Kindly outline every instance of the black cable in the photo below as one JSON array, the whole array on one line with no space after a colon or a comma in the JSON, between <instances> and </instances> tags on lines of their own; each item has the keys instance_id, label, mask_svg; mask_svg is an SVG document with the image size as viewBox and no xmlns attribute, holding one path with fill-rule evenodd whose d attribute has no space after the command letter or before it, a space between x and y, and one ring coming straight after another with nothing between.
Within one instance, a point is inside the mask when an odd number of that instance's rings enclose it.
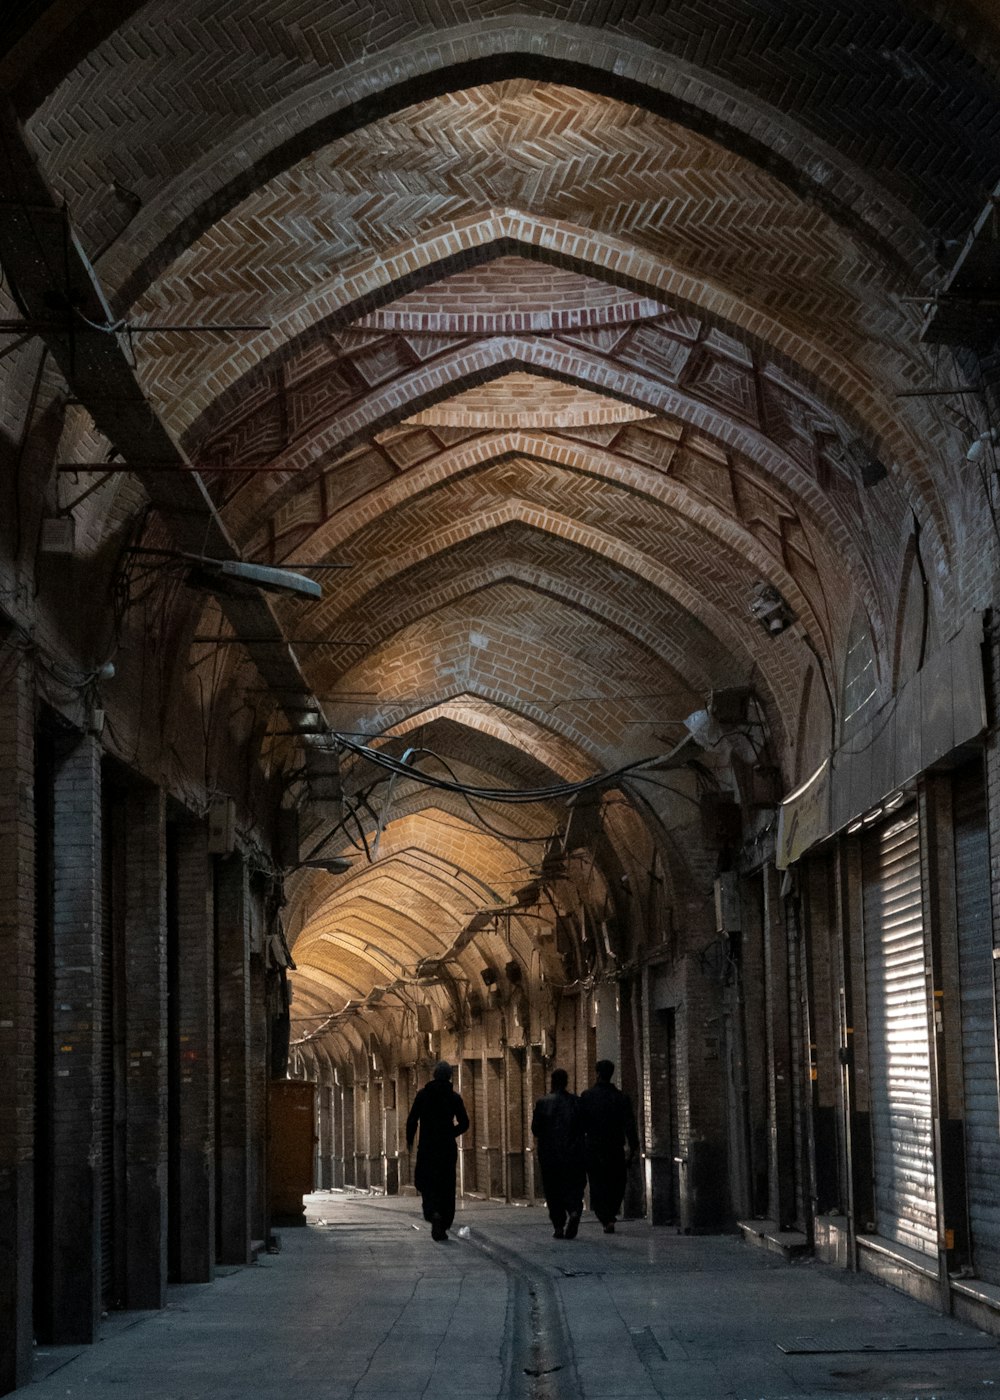
<instances>
[{"instance_id":1,"label":"black cable","mask_svg":"<svg viewBox=\"0 0 1000 1400\"><path fill-rule=\"evenodd\" d=\"M343 748L398 775L412 777L427 785L489 801L516 803L547 802L609 784L660 760L663 755L655 755L575 783L565 783L534 789L483 788L437 778L405 764L380 750L356 743L342 734L332 732L331 737Z\"/></svg>"},{"instance_id":2,"label":"black cable","mask_svg":"<svg viewBox=\"0 0 1000 1400\"><path fill-rule=\"evenodd\" d=\"M424 747L412 750L414 754L425 754L435 759L446 771L462 798L468 806L476 819L484 828L500 838L515 843L543 844L551 840L551 835L527 837L505 832L491 824L477 809L469 792L461 782L454 770L445 758L433 750ZM407 766L410 773L414 772Z\"/></svg>"},{"instance_id":3,"label":"black cable","mask_svg":"<svg viewBox=\"0 0 1000 1400\"><path fill-rule=\"evenodd\" d=\"M22 536L22 472L23 460L31 430L33 426L43 376L49 352L47 346L43 346L36 370L22 431L13 463L14 531L13 552L15 562L19 560L23 541ZM37 595L37 566L36 568L36 597Z\"/></svg>"}]
</instances>

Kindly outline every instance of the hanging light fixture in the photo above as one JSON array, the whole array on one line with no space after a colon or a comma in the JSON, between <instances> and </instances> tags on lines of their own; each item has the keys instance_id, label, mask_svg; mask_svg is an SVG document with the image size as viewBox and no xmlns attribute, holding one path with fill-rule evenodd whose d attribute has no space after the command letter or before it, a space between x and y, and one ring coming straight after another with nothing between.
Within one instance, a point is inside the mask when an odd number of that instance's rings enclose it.
<instances>
[{"instance_id":1,"label":"hanging light fixture","mask_svg":"<svg viewBox=\"0 0 1000 1400\"><path fill-rule=\"evenodd\" d=\"M298 868L304 868L321 870L331 874L343 874L352 868L353 862L350 858L341 856L331 856L327 857L315 857L299 862Z\"/></svg>"},{"instance_id":2,"label":"hanging light fixture","mask_svg":"<svg viewBox=\"0 0 1000 1400\"><path fill-rule=\"evenodd\" d=\"M220 559L174 550L162 550L136 546L129 551L134 554L151 555L170 560L177 560L190 566L185 582L190 586L224 596L242 597L251 595L255 590L318 599L322 597L322 589L316 581L286 568L263 565L252 561L236 559Z\"/></svg>"}]
</instances>

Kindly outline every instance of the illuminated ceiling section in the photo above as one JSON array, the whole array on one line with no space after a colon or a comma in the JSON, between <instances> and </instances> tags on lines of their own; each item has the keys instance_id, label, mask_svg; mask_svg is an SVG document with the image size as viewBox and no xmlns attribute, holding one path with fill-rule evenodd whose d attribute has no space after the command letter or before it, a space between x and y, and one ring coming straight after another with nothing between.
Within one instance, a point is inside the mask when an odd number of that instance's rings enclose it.
<instances>
[{"instance_id":1,"label":"illuminated ceiling section","mask_svg":"<svg viewBox=\"0 0 1000 1400\"><path fill-rule=\"evenodd\" d=\"M302 654L332 727L363 740L386 736L397 757L412 744L423 771L476 786L534 787L584 778L673 749L708 690L757 679L779 748L791 753L806 654L753 624L746 607L761 582L776 589L821 656L831 658L837 642L828 588L854 588L878 617L885 585L866 565L869 518L858 479L852 411L871 410L889 376L905 374L859 247L823 213L738 156L659 118L583 92L518 80L435 99L333 143L270 182L192 244L142 302L143 311L222 319L266 316L271 332L193 363L169 336L145 343L146 380L203 465L247 471L214 479L228 523L262 558L338 564L318 605L278 604L290 634L318 643ZM542 973L537 934L583 898L607 913L607 824L596 823L580 851L590 879L582 897L563 867L546 886L545 852L568 844L566 795L524 809L470 802L403 778L392 785L362 761L344 770L350 821L333 831L325 850L355 858L348 874L292 877L289 913L299 989L297 1035L383 1036L426 1001L437 1024L459 1024L496 957L496 928L470 935L469 922L492 908L526 940L525 973ZM637 782L627 799L690 836L691 816L666 790ZM821 374L835 387L826 405L810 386ZM879 317L878 356L868 338Z\"/></svg>"},{"instance_id":2,"label":"illuminated ceiling section","mask_svg":"<svg viewBox=\"0 0 1000 1400\"><path fill-rule=\"evenodd\" d=\"M700 858L697 802L647 778L610 778L599 801L569 805L567 785L674 748L709 690L750 684L759 696L775 762L794 774L804 684L817 665L831 690L849 616L861 606L886 657L898 594L897 552L916 502L932 579L953 555L947 467L935 483L926 464L947 433L928 405L896 396L929 374L896 260L923 237L892 199L817 140L795 146L796 179L781 175L799 129L763 104L748 116L733 83L687 82L702 130L609 94L521 75L445 91L381 114L249 177L252 155L336 99L318 80L294 115L279 71L268 71L275 127L234 103L189 189L170 165L204 114L180 112L158 176L177 219L176 247L152 247L156 193L134 219L135 258L160 270L129 311L140 321L266 323L263 332L197 343L176 334L143 335L138 367L145 389L198 463L236 541L260 561L331 565L322 602L276 605L332 727L420 767L436 787L350 759L343 770L349 817L329 832L325 852L354 859L345 875L301 871L289 878L287 924L296 962L298 1035L329 1025L355 1051L367 1035L421 1026L415 1007L431 1006L435 1028L460 1016L506 937L529 978L562 975L541 935L584 905L598 922L630 872L649 883L653 856L680 881ZM587 37L592 63L667 84L645 39L685 19L681 2L656 19L643 42L520 16L537 52ZM547 789L545 799L523 807L464 797L444 785ZM418 27L397 71L414 72L446 38ZM761 587L780 598L783 627L771 632L749 613ZM508 44L497 21L466 36L469 52ZM105 260L117 286L139 275L122 247ZM381 58L366 55L349 82L374 81ZM743 120L761 144L722 139ZM868 218L890 229L881 243L867 237ZM83 206L97 232L104 210Z\"/></svg>"}]
</instances>

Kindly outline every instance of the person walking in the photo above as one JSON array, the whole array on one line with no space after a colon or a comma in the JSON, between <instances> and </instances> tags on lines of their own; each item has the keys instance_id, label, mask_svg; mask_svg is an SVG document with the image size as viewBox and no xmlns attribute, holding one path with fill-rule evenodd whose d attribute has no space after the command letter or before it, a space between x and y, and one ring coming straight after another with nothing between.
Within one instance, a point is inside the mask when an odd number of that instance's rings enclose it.
<instances>
[{"instance_id":1,"label":"person walking","mask_svg":"<svg viewBox=\"0 0 1000 1400\"><path fill-rule=\"evenodd\" d=\"M614 1233L616 1218L621 1209L626 1186L627 1170L639 1147L635 1116L628 1096L612 1083L614 1064L606 1059L596 1063L596 1083L579 1097L585 1135L586 1167L590 1190L590 1205L606 1233Z\"/></svg>"},{"instance_id":2,"label":"person walking","mask_svg":"<svg viewBox=\"0 0 1000 1400\"><path fill-rule=\"evenodd\" d=\"M435 1066L431 1079L416 1095L406 1121L406 1146L410 1151L420 1128L414 1182L421 1195L424 1219L431 1224L432 1239L446 1242L455 1215L456 1197L457 1138L469 1129L469 1118L462 1098L452 1087L452 1065L442 1061Z\"/></svg>"},{"instance_id":3,"label":"person walking","mask_svg":"<svg viewBox=\"0 0 1000 1400\"><path fill-rule=\"evenodd\" d=\"M551 1092L536 1101L530 1128L538 1143L538 1155L547 1207L555 1238L572 1240L577 1234L583 1207L583 1193L586 1174L580 1104L578 1097L568 1091L568 1075L564 1069L555 1069L551 1076Z\"/></svg>"}]
</instances>

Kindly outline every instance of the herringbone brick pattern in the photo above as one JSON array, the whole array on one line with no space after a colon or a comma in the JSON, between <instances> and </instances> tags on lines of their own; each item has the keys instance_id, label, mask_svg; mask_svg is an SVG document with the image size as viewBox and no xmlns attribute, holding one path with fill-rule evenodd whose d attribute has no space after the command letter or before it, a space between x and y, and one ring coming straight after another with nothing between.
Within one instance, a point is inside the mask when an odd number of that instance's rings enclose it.
<instances>
[{"instance_id":1,"label":"herringbone brick pattern","mask_svg":"<svg viewBox=\"0 0 1000 1400\"><path fill-rule=\"evenodd\" d=\"M512 888L530 878L523 853L458 815L424 798L418 811L407 811L405 801L380 842L380 860L346 881L309 912L308 929L298 936L296 952L309 967L334 980L343 999L362 998L373 985L385 985L395 977L414 974L420 959L446 954L476 909L490 903L508 904ZM482 954L471 945L458 960L467 975L477 976ZM290 900L292 918L296 915L297 890Z\"/></svg>"},{"instance_id":2,"label":"herringbone brick pattern","mask_svg":"<svg viewBox=\"0 0 1000 1400\"><path fill-rule=\"evenodd\" d=\"M512 371L486 384L460 392L434 407L422 410L403 421L407 424L472 428L510 428L583 427L606 423L621 423L649 417L648 411L590 391L580 386L567 384L519 371Z\"/></svg>"},{"instance_id":3,"label":"herringbone brick pattern","mask_svg":"<svg viewBox=\"0 0 1000 1400\"><path fill-rule=\"evenodd\" d=\"M335 729L434 750L469 781L529 786L578 778L672 746L711 688L750 682L762 696L785 777L802 772L800 701L818 661L835 696L854 609L868 613L883 693L891 688L901 569L917 523L935 621L944 633L984 591L982 499L962 474L970 422L947 404L897 395L945 373L918 343L919 309L899 299L938 280L933 241L961 238L1000 175L998 78L929 7L884 0L675 0L669 5L462 0L370 5L152 0L87 54L63 54L50 91L41 67L10 79L46 172L67 201L117 312L150 322L267 322L267 331L212 337L164 333L136 338L138 374L151 399L197 461L233 539L265 561L343 562L318 605L276 604L292 636L360 641L302 648L303 663ZM538 845L567 819L564 804L477 808L402 780L375 860L334 881L312 872L291 878L289 914L305 1007L339 1006L447 951L473 910L530 882ZM700 843L695 805L651 791L651 807L673 836L667 851L623 795L601 816L602 863L585 898L608 902L611 871L641 887L658 859L675 893L701 887L713 862ZM85 552L98 556L140 506L141 477L100 488L79 511ZM796 625L772 638L748 614L759 581L783 594ZM60 455L88 463L107 451L82 410L66 417ZM30 376L17 356L0 364L14 431L30 397ZM250 666L235 651L216 667L212 686L237 709ZM488 951L474 939L459 957L460 974L474 984ZM369 765L346 763L350 795L372 780ZM637 900L625 939L644 936L647 911ZM881 486L861 485L874 455L889 469ZM198 675L176 682L193 699Z\"/></svg>"},{"instance_id":4,"label":"herringbone brick pattern","mask_svg":"<svg viewBox=\"0 0 1000 1400\"><path fill-rule=\"evenodd\" d=\"M261 161L296 129L336 130L336 109L374 91L456 63L503 62L503 54L532 54L551 72L567 59L618 75L620 87L633 81L730 129L733 143L777 145L780 112L798 148L781 154L806 168L810 137L828 150L828 177L867 164L874 178L914 207L931 227L966 220L997 176L985 130L996 89L986 72L971 67L954 41L928 18L890 0L794 3L784 0L764 11L741 0L708 6L697 0L656 8L626 6L610 14L602 0L580 0L569 17L559 0L540 0L529 15L513 14L498 0L468 0L458 5L341 6L320 14L295 0L277 6L253 0L219 9L205 0L194 0L180 11L162 4L149 5L89 54L34 114L34 131L79 202L97 246L118 230L102 184L86 177L112 163L116 176L146 196L175 184L183 189L182 209L212 199L247 159ZM192 180L189 168L210 152L218 169ZM27 100L43 86L33 74L22 74ZM932 153L947 149L951 157L943 171ZM502 145L506 133L498 122L492 140Z\"/></svg>"},{"instance_id":5,"label":"herringbone brick pattern","mask_svg":"<svg viewBox=\"0 0 1000 1400\"><path fill-rule=\"evenodd\" d=\"M828 361L864 358L866 339L877 338L881 353L866 366L878 380L893 369L883 360L888 343L904 344L909 320L878 290L877 265L816 206L804 204L761 168L672 123L603 97L542 84L512 81L433 100L336 142L262 188L185 251L136 309L161 319L167 306L185 320L269 320L276 331L241 350L226 342L191 350L190 341L172 337L143 339L143 367L147 383L179 429L262 356L302 330L304 319L320 322L413 270L436 245L438 258L454 257L468 243L459 230L506 206L570 231L577 258L597 242L625 248L634 241L650 261L645 281L666 291L671 277L699 300L716 284L727 287L726 313L751 331L761 314L782 328L789 351L797 340ZM385 348L362 371L368 383L381 382L388 368ZM905 374L905 356L894 370Z\"/></svg>"}]
</instances>

